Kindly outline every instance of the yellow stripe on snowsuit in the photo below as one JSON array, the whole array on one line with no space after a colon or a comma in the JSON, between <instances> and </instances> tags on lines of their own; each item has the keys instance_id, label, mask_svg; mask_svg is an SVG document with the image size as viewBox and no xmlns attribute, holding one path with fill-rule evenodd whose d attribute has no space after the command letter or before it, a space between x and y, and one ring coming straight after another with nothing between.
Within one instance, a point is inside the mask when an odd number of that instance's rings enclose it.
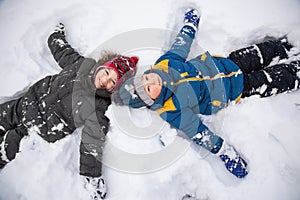
<instances>
[{"instance_id":1,"label":"yellow stripe on snowsuit","mask_svg":"<svg viewBox=\"0 0 300 200\"><path fill-rule=\"evenodd\" d=\"M225 78L223 77L227 78L232 76L237 75L242 73L241 70L239 70L235 72L232 72L228 74L221 73L216 75L212 77L207 76L201 77L203 78L193 77L189 78L180 80L177 82L176 81L176 85L178 85L184 82L193 81L197 81L212 80L217 80L219 78Z\"/></svg>"},{"instance_id":2,"label":"yellow stripe on snowsuit","mask_svg":"<svg viewBox=\"0 0 300 200\"><path fill-rule=\"evenodd\" d=\"M180 74L181 77L185 77L189 75L188 72L184 72ZM202 75L202 73L200 72L198 72L198 75Z\"/></svg>"},{"instance_id":3,"label":"yellow stripe on snowsuit","mask_svg":"<svg viewBox=\"0 0 300 200\"><path fill-rule=\"evenodd\" d=\"M200 60L202 61L206 60L207 56L206 54L202 54Z\"/></svg>"},{"instance_id":4,"label":"yellow stripe on snowsuit","mask_svg":"<svg viewBox=\"0 0 300 200\"><path fill-rule=\"evenodd\" d=\"M153 68L153 69L157 69L161 70L166 73L168 73L168 69L169 61L170 60L167 59L163 60L156 64Z\"/></svg>"},{"instance_id":5,"label":"yellow stripe on snowsuit","mask_svg":"<svg viewBox=\"0 0 300 200\"><path fill-rule=\"evenodd\" d=\"M183 72L185 73L181 73L180 76L183 77L188 76L188 72Z\"/></svg>"},{"instance_id":6,"label":"yellow stripe on snowsuit","mask_svg":"<svg viewBox=\"0 0 300 200\"><path fill-rule=\"evenodd\" d=\"M157 111L159 115L164 112L171 111L175 111L176 109L176 108L173 102L172 97L170 97L164 104L162 108L158 109Z\"/></svg>"},{"instance_id":7,"label":"yellow stripe on snowsuit","mask_svg":"<svg viewBox=\"0 0 300 200\"><path fill-rule=\"evenodd\" d=\"M241 99L242 95L243 94L240 94L235 100L236 105Z\"/></svg>"},{"instance_id":8,"label":"yellow stripe on snowsuit","mask_svg":"<svg viewBox=\"0 0 300 200\"><path fill-rule=\"evenodd\" d=\"M221 105L221 101L217 100L214 100L211 102L213 106L215 106L220 107Z\"/></svg>"},{"instance_id":9,"label":"yellow stripe on snowsuit","mask_svg":"<svg viewBox=\"0 0 300 200\"><path fill-rule=\"evenodd\" d=\"M212 54L213 57L222 58L226 58L222 55L218 54Z\"/></svg>"}]
</instances>

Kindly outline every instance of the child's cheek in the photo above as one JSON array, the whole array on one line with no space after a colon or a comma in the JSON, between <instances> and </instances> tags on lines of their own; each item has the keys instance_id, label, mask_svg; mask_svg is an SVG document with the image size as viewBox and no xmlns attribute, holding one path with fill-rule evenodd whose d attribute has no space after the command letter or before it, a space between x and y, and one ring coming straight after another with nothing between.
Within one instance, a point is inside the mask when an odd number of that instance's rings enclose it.
<instances>
[{"instance_id":1,"label":"child's cheek","mask_svg":"<svg viewBox=\"0 0 300 200\"><path fill-rule=\"evenodd\" d=\"M161 91L161 87L157 87L159 86L155 87L154 87L152 91L153 91L152 94L154 95L152 95L155 100L158 96L159 96Z\"/></svg>"}]
</instances>

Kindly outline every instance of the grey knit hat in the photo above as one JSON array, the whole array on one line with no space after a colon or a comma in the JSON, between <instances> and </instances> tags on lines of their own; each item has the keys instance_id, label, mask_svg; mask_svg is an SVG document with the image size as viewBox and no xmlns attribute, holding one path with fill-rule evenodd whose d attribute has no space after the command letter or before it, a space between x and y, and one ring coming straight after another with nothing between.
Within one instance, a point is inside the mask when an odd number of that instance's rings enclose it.
<instances>
[{"instance_id":1,"label":"grey knit hat","mask_svg":"<svg viewBox=\"0 0 300 200\"><path fill-rule=\"evenodd\" d=\"M138 96L147 106L151 106L154 102L154 100L150 98L144 89L144 86L142 82L142 76L138 76L138 75L134 77L133 82L134 87L135 91Z\"/></svg>"}]
</instances>

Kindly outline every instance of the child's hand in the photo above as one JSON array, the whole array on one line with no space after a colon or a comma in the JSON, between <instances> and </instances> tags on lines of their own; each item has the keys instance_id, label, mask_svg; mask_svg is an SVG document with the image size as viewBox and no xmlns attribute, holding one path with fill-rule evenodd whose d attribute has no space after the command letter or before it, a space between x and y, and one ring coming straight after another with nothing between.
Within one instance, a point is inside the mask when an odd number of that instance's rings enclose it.
<instances>
[{"instance_id":1,"label":"child's hand","mask_svg":"<svg viewBox=\"0 0 300 200\"><path fill-rule=\"evenodd\" d=\"M200 20L200 16L199 12L195 9L190 9L192 8L188 9L185 13L184 18L184 24L192 27L196 31L197 31L199 22Z\"/></svg>"},{"instance_id":2,"label":"child's hand","mask_svg":"<svg viewBox=\"0 0 300 200\"><path fill-rule=\"evenodd\" d=\"M102 176L100 177L93 177L95 178L89 177L85 177L84 175L84 186L86 190L90 192L90 200L100 200L105 198L106 194L106 186L104 180Z\"/></svg>"},{"instance_id":3,"label":"child's hand","mask_svg":"<svg viewBox=\"0 0 300 200\"><path fill-rule=\"evenodd\" d=\"M55 26L57 27L55 27L53 32L56 33L60 33L64 35L66 35L65 27L64 24L60 23Z\"/></svg>"}]
</instances>

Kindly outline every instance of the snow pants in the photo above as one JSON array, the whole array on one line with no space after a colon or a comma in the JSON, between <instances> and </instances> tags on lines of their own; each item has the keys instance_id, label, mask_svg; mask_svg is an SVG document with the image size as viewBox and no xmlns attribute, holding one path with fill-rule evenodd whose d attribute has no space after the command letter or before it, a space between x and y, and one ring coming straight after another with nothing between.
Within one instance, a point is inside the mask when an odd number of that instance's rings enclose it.
<instances>
[{"instance_id":1,"label":"snow pants","mask_svg":"<svg viewBox=\"0 0 300 200\"><path fill-rule=\"evenodd\" d=\"M22 109L19 108L20 104L20 99L16 99L18 100L12 100L7 102L0 105L0 169L4 167L7 163L15 158L16 154L19 150L19 148L20 142L23 137L28 134L27 129L23 124L22 126L21 119L22 113L18 112Z\"/></svg>"},{"instance_id":2,"label":"snow pants","mask_svg":"<svg viewBox=\"0 0 300 200\"><path fill-rule=\"evenodd\" d=\"M296 89L300 87L300 80L296 73L300 71L300 61L294 61L288 64L282 64L270 65L271 61L276 57L279 57L279 59L285 59L289 57L285 51L292 47L286 41L284 42L281 40L270 40L249 47L234 51L235 52L230 53L229 58L239 66L242 71L244 75L244 86L243 97L248 97L252 95L259 95L262 97L266 97L291 90Z\"/></svg>"}]
</instances>

